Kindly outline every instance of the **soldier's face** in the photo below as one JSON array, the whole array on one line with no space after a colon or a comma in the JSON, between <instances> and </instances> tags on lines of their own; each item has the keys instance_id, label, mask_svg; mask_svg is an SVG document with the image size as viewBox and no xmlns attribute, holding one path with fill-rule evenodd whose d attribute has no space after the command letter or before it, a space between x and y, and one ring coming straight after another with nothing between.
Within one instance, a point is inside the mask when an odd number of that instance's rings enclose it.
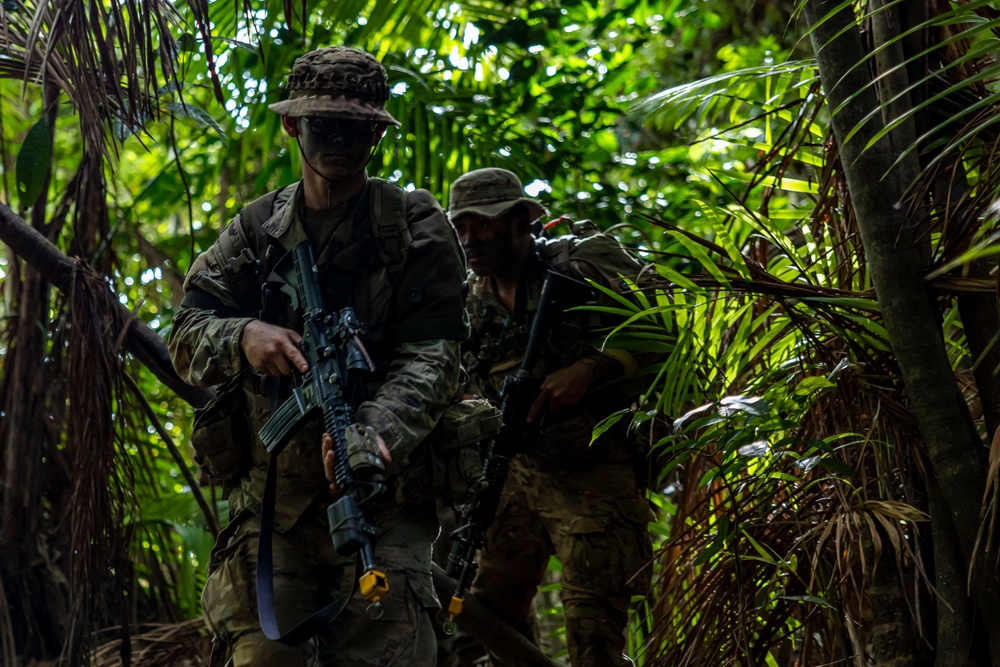
<instances>
[{"instance_id":1,"label":"soldier's face","mask_svg":"<svg viewBox=\"0 0 1000 667\"><path fill-rule=\"evenodd\" d=\"M478 276L490 276L516 257L515 238L515 224L503 218L488 218L468 213L452 221L461 244L465 252L469 267Z\"/></svg>"},{"instance_id":2,"label":"soldier's face","mask_svg":"<svg viewBox=\"0 0 1000 667\"><path fill-rule=\"evenodd\" d=\"M290 135L298 139L299 145L307 164L325 178L332 181L341 180L359 172L366 164L373 148L378 142L385 128L370 121L362 121L325 117L300 117L285 125Z\"/></svg>"}]
</instances>

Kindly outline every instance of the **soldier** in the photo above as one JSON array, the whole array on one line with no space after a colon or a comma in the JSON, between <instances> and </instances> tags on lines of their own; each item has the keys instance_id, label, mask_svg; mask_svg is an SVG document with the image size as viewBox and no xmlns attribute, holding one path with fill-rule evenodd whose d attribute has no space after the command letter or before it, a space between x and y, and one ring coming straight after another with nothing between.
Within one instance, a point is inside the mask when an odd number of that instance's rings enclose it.
<instances>
[{"instance_id":1,"label":"soldier","mask_svg":"<svg viewBox=\"0 0 1000 667\"><path fill-rule=\"evenodd\" d=\"M169 351L180 375L194 385L240 382L244 404L233 425L250 427L227 448L214 441L205 456L207 467L229 482L229 523L216 544L201 601L217 646L229 651L232 665L432 665L436 645L429 614L439 607L430 579L431 545L439 529L433 502L402 503L390 492L376 501L373 522L378 530L374 559L388 578L389 590L381 619L369 618L358 593L326 632L298 647L267 640L259 626L255 584L262 490L269 457L256 434L271 413L273 402L289 395L289 373L308 369L299 344L298 316L286 302L265 296L276 260L301 240L311 242L327 311L352 306L367 329L365 344L376 366L356 413L357 423L374 430L389 482L407 469L409 455L420 445L459 386L459 342L467 336L463 289L465 270L454 233L435 198L423 189L407 193L393 184L367 176L366 167L388 125L400 125L383 107L389 97L386 72L374 57L358 49L331 46L297 58L288 80L289 99L269 105L300 149L302 180L248 204L209 250L197 257L187 277L183 305L174 319ZM304 427L276 460L278 476L273 537L274 609L285 630L353 585L355 561L337 556L332 547L325 512L332 492L324 476L323 427L318 418Z\"/></svg>"},{"instance_id":2,"label":"soldier","mask_svg":"<svg viewBox=\"0 0 1000 667\"><path fill-rule=\"evenodd\" d=\"M565 313L550 327L543 359L532 373L541 381L540 394L528 414L529 421L544 419L539 437L527 454L514 457L498 510L479 555L479 570L471 591L513 626L537 642L531 605L552 554L563 563L560 579L570 662L575 667L631 664L623 654L624 634L631 595L647 593L650 575L645 567L652 552L647 528L649 510L636 468L637 453L622 421L591 444L591 433L597 421L636 398L638 391L615 382L637 365L627 352L596 347L589 317ZM463 347L463 362L472 376L470 391L494 400L504 378L518 370L546 271L551 270L580 281L590 280L621 291L623 277L636 277L643 267L614 240L586 221L573 225L574 235L551 239L533 236L530 225L547 211L537 202L523 196L520 180L508 170L489 168L472 171L456 179L451 191L448 215L457 232L470 267L468 309L473 335Z\"/></svg>"}]
</instances>

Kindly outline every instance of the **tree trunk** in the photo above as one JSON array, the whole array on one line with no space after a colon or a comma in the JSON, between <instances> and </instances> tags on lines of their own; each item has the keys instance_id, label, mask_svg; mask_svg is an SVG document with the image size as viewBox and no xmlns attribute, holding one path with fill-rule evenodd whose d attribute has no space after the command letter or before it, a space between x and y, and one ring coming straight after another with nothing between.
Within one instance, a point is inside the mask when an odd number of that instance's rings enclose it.
<instances>
[{"instance_id":1,"label":"tree trunk","mask_svg":"<svg viewBox=\"0 0 1000 667\"><path fill-rule=\"evenodd\" d=\"M840 4L829 0L809 0L805 11L830 109L836 110L831 121L841 152L844 171L875 290L907 393L923 437L923 443L966 564L976 561L972 589L978 612L986 627L993 663L1000 666L1000 620L994 612L1000 605L1000 589L995 564L986 561L975 548L986 476L977 456L983 445L957 385L946 354L938 316L925 287L924 274L902 198L907 186L895 161L906 146L891 132L869 149L864 148L882 126L875 117L847 142L845 138L878 103L872 87L872 78L864 62L857 64L865 52L850 4L826 18ZM952 664L961 664L962 656L956 656Z\"/></svg>"},{"instance_id":2,"label":"tree trunk","mask_svg":"<svg viewBox=\"0 0 1000 667\"><path fill-rule=\"evenodd\" d=\"M938 489L931 483L928 488L932 538L937 627L935 667L988 667L990 663L988 656L979 654L974 648L975 610L966 590L965 562L958 546L952 523L949 519Z\"/></svg>"},{"instance_id":3,"label":"tree trunk","mask_svg":"<svg viewBox=\"0 0 1000 667\"><path fill-rule=\"evenodd\" d=\"M881 48L874 55L877 76L875 84L880 105L880 117L884 127L904 115L912 109L908 70L898 65L905 61L904 42L900 38L902 16L918 11L912 5L921 4L923 0L901 2L897 0L876 0L871 4L874 11L871 21L874 42ZM917 251L919 265L923 271L929 266L931 259L931 242L926 215L911 215L910 222ZM898 183L905 187L917 180L920 168L918 156L914 151L895 167L895 175ZM909 147L916 143L916 132L913 121L902 122L894 131L891 139L895 147ZM898 152L893 150L893 158L898 157Z\"/></svg>"}]
</instances>

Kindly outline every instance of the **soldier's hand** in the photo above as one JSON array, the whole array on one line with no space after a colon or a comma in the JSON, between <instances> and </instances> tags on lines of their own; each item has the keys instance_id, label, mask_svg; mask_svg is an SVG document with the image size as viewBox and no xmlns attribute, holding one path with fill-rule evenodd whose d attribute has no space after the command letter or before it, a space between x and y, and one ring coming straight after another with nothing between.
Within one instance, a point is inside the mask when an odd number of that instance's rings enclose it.
<instances>
[{"instance_id":1,"label":"soldier's hand","mask_svg":"<svg viewBox=\"0 0 1000 667\"><path fill-rule=\"evenodd\" d=\"M539 394L531 407L527 416L527 422L534 422L541 413L543 409L552 412L577 405L595 378L593 366L586 360L579 360L568 366L549 374L542 383Z\"/></svg>"},{"instance_id":2,"label":"soldier's hand","mask_svg":"<svg viewBox=\"0 0 1000 667\"><path fill-rule=\"evenodd\" d=\"M240 340L240 346L249 363L255 370L270 376L286 376L295 368L304 373L310 368L305 358L297 346L302 337L295 331L254 319L244 327Z\"/></svg>"},{"instance_id":3,"label":"soldier's hand","mask_svg":"<svg viewBox=\"0 0 1000 667\"><path fill-rule=\"evenodd\" d=\"M336 483L335 468L335 454L333 450L333 440L329 433L324 433L322 440L322 453L325 476L329 483L329 492L332 498L339 496L339 489ZM381 456L386 467L390 464L392 460L391 455L383 438L379 434L377 441Z\"/></svg>"}]
</instances>

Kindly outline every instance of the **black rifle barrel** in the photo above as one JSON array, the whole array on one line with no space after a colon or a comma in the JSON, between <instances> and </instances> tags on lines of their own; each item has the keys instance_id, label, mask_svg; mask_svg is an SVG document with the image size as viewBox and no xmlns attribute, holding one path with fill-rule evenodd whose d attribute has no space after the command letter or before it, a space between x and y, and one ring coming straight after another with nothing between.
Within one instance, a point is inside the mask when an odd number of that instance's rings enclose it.
<instances>
[{"instance_id":1,"label":"black rifle barrel","mask_svg":"<svg viewBox=\"0 0 1000 667\"><path fill-rule=\"evenodd\" d=\"M547 329L556 283L559 275L549 271L544 280L535 317L532 323L527 344L522 362L517 373L519 377L529 377L533 367L537 362L540 348Z\"/></svg>"}]
</instances>

